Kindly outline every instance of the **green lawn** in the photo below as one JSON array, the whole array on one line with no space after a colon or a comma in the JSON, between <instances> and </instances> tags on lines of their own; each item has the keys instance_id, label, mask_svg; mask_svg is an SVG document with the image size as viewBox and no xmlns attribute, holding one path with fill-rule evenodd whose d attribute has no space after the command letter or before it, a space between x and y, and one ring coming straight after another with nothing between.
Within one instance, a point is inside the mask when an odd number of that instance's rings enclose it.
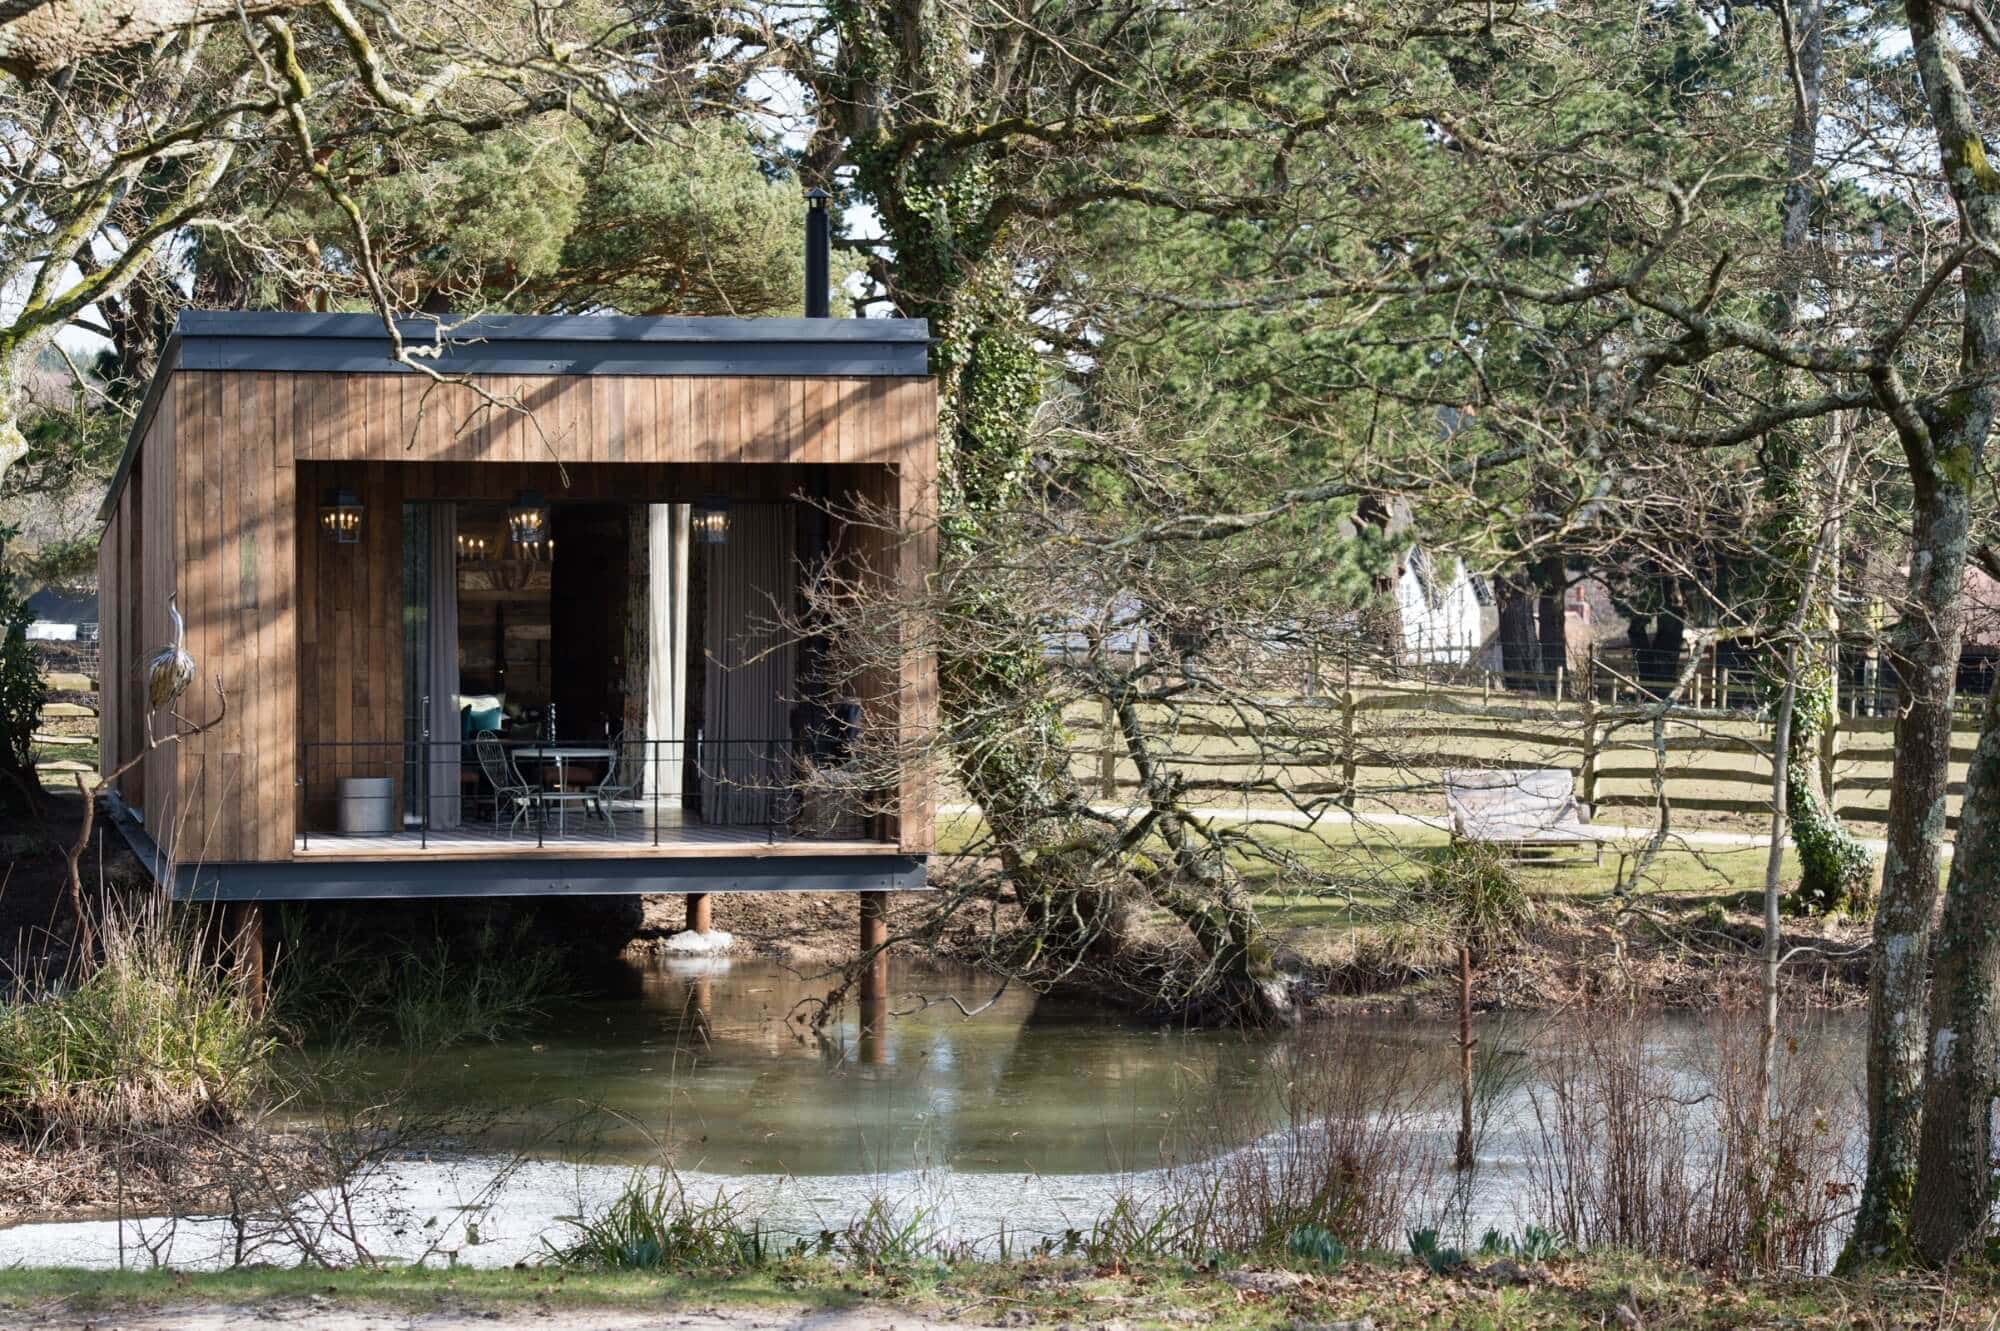
<instances>
[{"instance_id":1,"label":"green lawn","mask_svg":"<svg viewBox=\"0 0 2000 1331\"><path fill-rule=\"evenodd\" d=\"M1406 1259L1373 1257L1281 1285L1179 1263L1112 1263L1095 1267L1068 1260L935 1264L872 1271L817 1262L782 1262L756 1270L705 1275L567 1272L552 1268L484 1270L407 1269L323 1271L257 1268L214 1274L0 1269L0 1310L85 1312L214 1304L264 1308L281 1301L407 1312L483 1309L504 1325L530 1326L565 1309L732 1310L740 1315L762 1309L811 1314L867 1306L888 1322L900 1314L989 1325L1007 1312L1010 1324L1096 1324L1111 1318L1137 1329L1197 1325L1256 1331L1370 1317L1377 1325L1427 1329L1529 1327L1574 1331L1619 1324L1683 1328L1809 1328L1933 1324L1943 1307L1951 1325L1991 1325L2000 1309L1991 1276L1977 1271L1952 1279L1839 1281L1786 1278L1732 1282L1616 1255L1555 1260L1536 1283L1510 1287L1469 1270L1454 1276L1428 1276Z\"/></svg>"},{"instance_id":2,"label":"green lawn","mask_svg":"<svg viewBox=\"0 0 2000 1331\"><path fill-rule=\"evenodd\" d=\"M1238 852L1234 858L1251 883L1256 904L1269 922L1283 929L1345 931L1375 922L1448 842L1448 834L1428 827L1339 824L1312 831L1282 827L1258 827L1257 838L1272 853ZM1762 890L1768 851L1762 844L1668 847L1650 864L1634 889L1635 897L1664 908L1685 908ZM1623 849L1628 873L1636 859L1637 845L1607 846L1601 866L1581 855L1582 862L1524 863L1520 870L1531 895L1582 906L1610 902L1619 879ZM973 845L983 826L977 814L941 815L937 831L940 853L952 853ZM1784 880L1796 880L1798 868L1795 852L1785 852ZM1233 821L1219 825L1226 831L1238 827Z\"/></svg>"},{"instance_id":3,"label":"green lawn","mask_svg":"<svg viewBox=\"0 0 2000 1331\"><path fill-rule=\"evenodd\" d=\"M31 760L38 765L54 762L77 762L86 764L94 770L99 764L99 747L94 737L88 744L48 744L31 740Z\"/></svg>"}]
</instances>

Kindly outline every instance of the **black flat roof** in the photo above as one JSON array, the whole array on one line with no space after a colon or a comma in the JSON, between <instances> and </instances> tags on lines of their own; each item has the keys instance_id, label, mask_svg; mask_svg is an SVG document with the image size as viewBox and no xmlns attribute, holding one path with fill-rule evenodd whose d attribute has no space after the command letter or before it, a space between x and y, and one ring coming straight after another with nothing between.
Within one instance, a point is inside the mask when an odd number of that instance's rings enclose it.
<instances>
[{"instance_id":1,"label":"black flat roof","mask_svg":"<svg viewBox=\"0 0 2000 1331\"><path fill-rule=\"evenodd\" d=\"M440 349L426 361L443 373L810 376L921 376L928 373L929 329L925 320L490 315L459 319L447 316L398 320L405 346ZM371 314L315 314L187 310L180 314L174 332L183 369L355 373L415 373L390 357L390 342L379 318Z\"/></svg>"},{"instance_id":2,"label":"black flat roof","mask_svg":"<svg viewBox=\"0 0 2000 1331\"><path fill-rule=\"evenodd\" d=\"M400 319L397 327L407 347L437 347L426 363L442 374L806 377L922 377L928 375L929 328L926 320L607 316L445 315ZM168 378L174 370L418 374L391 357L391 344L380 318L373 314L189 310L179 313L98 515L108 518Z\"/></svg>"}]
</instances>

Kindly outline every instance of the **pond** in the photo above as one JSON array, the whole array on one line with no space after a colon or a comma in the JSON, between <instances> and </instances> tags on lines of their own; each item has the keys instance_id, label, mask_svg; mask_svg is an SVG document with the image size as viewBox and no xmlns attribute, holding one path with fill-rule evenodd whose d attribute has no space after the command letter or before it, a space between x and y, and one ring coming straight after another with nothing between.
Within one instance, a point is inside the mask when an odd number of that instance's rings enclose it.
<instances>
[{"instance_id":1,"label":"pond","mask_svg":"<svg viewBox=\"0 0 2000 1331\"><path fill-rule=\"evenodd\" d=\"M639 978L640 991L629 998L575 1005L529 1040L462 1049L421 1061L381 1052L356 1064L342 1089L366 1099L402 1093L423 1110L507 1109L500 1121L480 1126L482 1140L497 1148L637 1164L655 1162L665 1146L679 1168L731 1174L817 1176L941 1167L960 1173L1073 1174L1153 1167L1182 1115L1207 1110L1217 1095L1244 1105L1266 1096L1282 1038L1213 1031L1171 1031L1125 1021L1085 1004L1035 996L964 970L892 966L887 1015L867 1024L853 1001L817 1036L798 1016L830 986L768 962L691 960L666 963Z\"/></svg>"},{"instance_id":2,"label":"pond","mask_svg":"<svg viewBox=\"0 0 2000 1331\"><path fill-rule=\"evenodd\" d=\"M1712 1115L1726 1112L1755 1041L1742 1023L1659 1017L1617 1027L1528 1016L1481 1022L1479 1171L1457 1190L1448 1163L1456 1118L1454 1028L1446 1020L1345 1016L1285 1034L1162 1029L995 983L974 973L900 965L892 969L887 1015L866 1023L852 1003L819 1034L797 1018L828 986L765 961L685 960L647 971L627 997L568 1006L531 1038L417 1058L387 1050L347 1059L319 1102L288 1105L282 1120L301 1127L345 1122L355 1106L388 1106L422 1138L379 1149L349 1195L310 1199L311 1224L294 1215L252 1226L251 1260L297 1261L307 1248L350 1255L356 1238L375 1256L491 1264L537 1258L569 1231L565 1218L602 1209L639 1167L669 1160L692 1198L724 1197L785 1241L843 1229L875 1206L933 1242L988 1252L1088 1227L1122 1198L1161 1196L1217 1161L1248 1161L1262 1183L1346 1150L1374 1152L1375 1168L1395 1174L1405 1210L1379 1230L1400 1237L1403 1223L1435 1223L1469 1235L1550 1219L1590 1227L1593 1159L1609 1146L1597 1087L1636 1068L1653 1081L1644 1110L1622 1122L1620 1150L1649 1152L1653 1168L1698 1177L1715 1162ZM243 1231L222 1218L22 1225L0 1233L0 1262L221 1265L245 1253ZM1835 1173L1852 1157L1856 1020L1836 1014L1787 1045L1788 1091Z\"/></svg>"}]
</instances>

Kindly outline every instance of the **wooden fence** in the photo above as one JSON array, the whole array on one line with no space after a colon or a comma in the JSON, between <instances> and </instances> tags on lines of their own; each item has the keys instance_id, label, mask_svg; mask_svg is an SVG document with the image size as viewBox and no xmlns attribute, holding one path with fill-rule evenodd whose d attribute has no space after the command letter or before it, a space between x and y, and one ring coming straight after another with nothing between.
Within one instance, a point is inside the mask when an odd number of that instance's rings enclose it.
<instances>
[{"instance_id":1,"label":"wooden fence","mask_svg":"<svg viewBox=\"0 0 2000 1331\"><path fill-rule=\"evenodd\" d=\"M1326 696L1260 700L1256 707L1197 704L1155 709L1145 715L1152 749L1203 803L1274 809L1317 800L1364 812L1441 813L1443 770L1464 767L1558 767L1577 773L1580 797L1595 808L1600 822L1652 823L1657 768L1677 826L1756 824L1770 812L1770 723L1750 710L1686 706L1665 711L1610 690L1575 688L1546 697L1461 682L1359 680ZM1840 816L1866 836L1886 820L1894 717L1841 715L1819 745L1820 772ZM1073 771L1103 798L1127 798L1137 790L1137 771L1104 710L1079 707L1068 717L1079 738ZM1948 817L1954 825L1966 767L1977 739L1968 716L1954 735Z\"/></svg>"}]
</instances>

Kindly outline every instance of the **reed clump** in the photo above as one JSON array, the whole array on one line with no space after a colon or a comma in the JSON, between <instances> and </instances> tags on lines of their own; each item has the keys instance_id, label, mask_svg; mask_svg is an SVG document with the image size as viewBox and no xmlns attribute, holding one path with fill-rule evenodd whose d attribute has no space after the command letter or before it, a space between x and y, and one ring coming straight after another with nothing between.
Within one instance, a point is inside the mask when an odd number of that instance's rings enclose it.
<instances>
[{"instance_id":1,"label":"reed clump","mask_svg":"<svg viewBox=\"0 0 2000 1331\"><path fill-rule=\"evenodd\" d=\"M280 1024L298 1041L326 1045L388 1045L411 1052L428 1053L464 1044L499 1041L532 1029L568 992L561 961L547 948L535 945L523 923L509 933L487 922L469 933L452 937L437 919L407 934L362 933L341 919L311 927L303 913L288 910L280 915L280 965L276 972L273 1002Z\"/></svg>"},{"instance_id":2,"label":"reed clump","mask_svg":"<svg viewBox=\"0 0 2000 1331\"><path fill-rule=\"evenodd\" d=\"M1164 1170L1163 1204L1179 1218L1180 1246L1190 1257L1212 1252L1282 1254L1300 1230L1319 1231L1348 1250L1389 1249L1400 1241L1411 1209L1434 1190L1441 1169L1433 1124L1444 1085L1439 1065L1412 1042L1391 1039L1363 1024L1342 1022L1311 1027L1273 1055L1282 1062L1271 1079L1274 1100L1260 1104L1222 1095L1208 1112L1188 1117L1175 1160Z\"/></svg>"},{"instance_id":3,"label":"reed clump","mask_svg":"<svg viewBox=\"0 0 2000 1331\"><path fill-rule=\"evenodd\" d=\"M1700 1055L1679 1060L1662 1057L1644 1023L1631 1014L1591 1011L1558 1026L1532 1090L1526 1209L1579 1249L1617 1249L1726 1274L1784 1270L1823 1271L1834 1257L1854 1191L1852 1097L1827 1034L1808 1025L1784 1033L1772 1114L1759 1094L1756 1021L1741 1012L1717 1013L1688 1044Z\"/></svg>"},{"instance_id":4,"label":"reed clump","mask_svg":"<svg viewBox=\"0 0 2000 1331\"><path fill-rule=\"evenodd\" d=\"M106 1131L226 1124L243 1110L265 1081L275 1043L250 993L229 967L208 955L202 922L150 893L128 902L107 893L93 909L94 954L53 977L19 979L0 1012L0 1116L13 1131L71 1140Z\"/></svg>"},{"instance_id":5,"label":"reed clump","mask_svg":"<svg viewBox=\"0 0 2000 1331\"><path fill-rule=\"evenodd\" d=\"M705 1202L690 1197L677 1174L665 1167L635 1171L617 1197L597 1213L565 1220L571 1231L566 1243L544 1243L550 1258L561 1266L604 1271L649 1270L712 1270L762 1266L770 1257L765 1234L729 1194L720 1192Z\"/></svg>"}]
</instances>

